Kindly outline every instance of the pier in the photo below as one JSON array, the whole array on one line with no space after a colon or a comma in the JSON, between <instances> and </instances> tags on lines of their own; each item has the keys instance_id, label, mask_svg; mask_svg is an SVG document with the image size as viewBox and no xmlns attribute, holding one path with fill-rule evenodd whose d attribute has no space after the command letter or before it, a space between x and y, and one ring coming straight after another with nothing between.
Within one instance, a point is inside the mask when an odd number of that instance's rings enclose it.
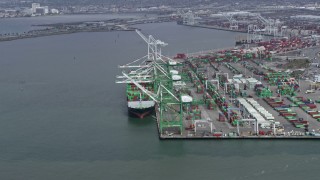
<instances>
[{"instance_id":1,"label":"pier","mask_svg":"<svg viewBox=\"0 0 320 180\"><path fill-rule=\"evenodd\" d=\"M128 73L123 71L124 82L121 83L128 83L137 88L156 102L155 110L156 116L156 122L159 138L164 140L177 139L318 139L320 135L320 113L317 109L317 104L320 93L316 91L309 93L310 82L300 78L295 78L292 74L281 69L277 63L280 63L283 68L291 64L284 58L274 61L273 58L281 58L283 53L287 56L297 50L304 52L316 47L316 43L309 39L291 38L280 43L288 44L288 47L267 46L270 42L279 44L278 40L267 42L261 42L261 46L252 47L247 49L235 48L229 48L191 53L181 59L172 59L161 54L161 46L166 46L167 44L150 36L149 39L137 31L140 36L148 43L149 54L143 58L135 61L138 65L130 64L122 67L135 67L139 69ZM154 90L147 89L140 84L154 82ZM291 43L296 43L296 48L292 48Z\"/></svg>"}]
</instances>

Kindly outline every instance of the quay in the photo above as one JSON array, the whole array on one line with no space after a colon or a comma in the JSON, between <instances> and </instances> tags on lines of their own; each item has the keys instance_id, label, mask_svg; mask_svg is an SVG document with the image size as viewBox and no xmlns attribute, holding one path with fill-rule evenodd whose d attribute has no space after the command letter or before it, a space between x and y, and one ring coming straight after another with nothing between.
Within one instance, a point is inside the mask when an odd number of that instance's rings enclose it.
<instances>
[{"instance_id":1,"label":"quay","mask_svg":"<svg viewBox=\"0 0 320 180\"><path fill-rule=\"evenodd\" d=\"M116 83L127 83L127 90L128 108L130 103L140 104L139 109L145 104L155 103L155 117L159 138L164 140L177 139L318 139L320 135L320 112L318 108L320 101L320 76L316 74L320 67L311 63L319 54L319 43L316 39L299 37L273 39L269 41L262 41L248 48L234 47L224 49L204 51L188 54L177 54L175 58L166 57L161 54L161 46L166 46L167 44L150 36L146 38L141 32L136 30L139 35L148 43L148 54L143 57L119 68L129 68L129 71L122 71L122 80Z\"/></svg>"},{"instance_id":2,"label":"quay","mask_svg":"<svg viewBox=\"0 0 320 180\"><path fill-rule=\"evenodd\" d=\"M314 108L319 101L320 92L306 93L312 84L310 81L301 79L297 80L284 72L276 78L278 82L286 81L285 78L293 80L292 84L298 88L290 91L292 93L281 91L282 86L273 85L274 81L267 78L267 76L277 72L271 58L267 59L267 52L265 51L262 58L254 55L241 59L233 60L236 54L230 55L227 59L226 54L231 53L233 49L227 48L225 49L203 51L189 54L189 58L177 60L183 68L176 68L183 77L187 71L189 79L185 77L181 79L188 79L185 88L194 101L188 106L194 110L184 113L182 121L182 129L176 124L170 127L162 128L161 122L165 120L160 117L160 108L156 105L155 112L159 139L163 140L220 139L320 139L320 116L312 116L310 112L320 113L316 108L304 110L298 105L291 103L291 98L298 97L309 100ZM254 118L249 109L243 106L240 109L239 100L244 99L248 101L254 100L264 110L259 112L253 103L251 108L255 110L264 121L260 123L256 120L245 122L245 119ZM274 101L281 102L282 107L294 115L290 120L274 107L268 101ZM273 57L289 56L287 55L298 51L307 52L311 49L317 50L320 46L315 46L302 49L291 50L274 54ZM219 105L219 98L225 99L225 103L228 103L227 108L235 119L229 118L226 109L223 105ZM216 63L218 57L223 53L225 58ZM267 112L270 116L268 121L262 112ZM168 117L174 119L175 114L169 113ZM248 82L237 84L238 80L244 80ZM316 54L313 50L309 55ZM259 89L265 93L258 93ZM215 85L211 82L220 82ZM256 83L251 84L250 79ZM257 129L255 123L259 123ZM226 85L221 86L222 82ZM226 75L230 77L223 77Z\"/></svg>"}]
</instances>

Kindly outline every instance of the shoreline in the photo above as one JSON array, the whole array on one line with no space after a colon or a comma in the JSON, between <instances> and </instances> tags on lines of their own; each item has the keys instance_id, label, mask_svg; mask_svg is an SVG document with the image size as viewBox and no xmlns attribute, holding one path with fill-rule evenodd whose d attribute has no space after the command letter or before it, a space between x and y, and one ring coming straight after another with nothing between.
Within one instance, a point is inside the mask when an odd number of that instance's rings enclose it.
<instances>
[{"instance_id":1,"label":"shoreline","mask_svg":"<svg viewBox=\"0 0 320 180\"><path fill-rule=\"evenodd\" d=\"M33 30L27 32L21 33L10 33L0 34L0 42L8 41L12 41L16 40L33 38L49 36L71 34L85 32L101 32L124 31L134 31L139 28L131 27L134 25L140 24L153 23L172 22L173 20L169 18L149 18L145 19L123 18L115 18L117 19L112 19L100 21L83 21L63 23L44 24L34 25L30 26L44 27L43 29Z\"/></svg>"},{"instance_id":2,"label":"shoreline","mask_svg":"<svg viewBox=\"0 0 320 180\"><path fill-rule=\"evenodd\" d=\"M134 31L134 29L130 30L100 30L84 31L75 31L65 32L61 31L61 32L42 34L32 35L20 36L16 36L8 37L1 39L1 36L0 39L0 43L3 42L14 41L16 40L29 39L41 37L54 36L59 35L63 35L79 33L88 32L105 32L122 31Z\"/></svg>"}]
</instances>

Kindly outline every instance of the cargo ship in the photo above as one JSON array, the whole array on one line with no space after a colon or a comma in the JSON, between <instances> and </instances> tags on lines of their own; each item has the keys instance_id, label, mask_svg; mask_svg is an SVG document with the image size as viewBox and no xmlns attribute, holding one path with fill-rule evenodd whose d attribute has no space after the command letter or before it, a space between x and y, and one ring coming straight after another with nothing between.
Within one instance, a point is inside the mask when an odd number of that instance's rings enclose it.
<instances>
[{"instance_id":1,"label":"cargo ship","mask_svg":"<svg viewBox=\"0 0 320 180\"><path fill-rule=\"evenodd\" d=\"M147 95L139 89L136 85L132 83L128 83L127 86L127 92L128 112L130 116L138 118L143 118L151 114L154 110L155 102ZM147 90L151 92L153 92L153 83L149 82L151 83L141 83L142 86Z\"/></svg>"}]
</instances>

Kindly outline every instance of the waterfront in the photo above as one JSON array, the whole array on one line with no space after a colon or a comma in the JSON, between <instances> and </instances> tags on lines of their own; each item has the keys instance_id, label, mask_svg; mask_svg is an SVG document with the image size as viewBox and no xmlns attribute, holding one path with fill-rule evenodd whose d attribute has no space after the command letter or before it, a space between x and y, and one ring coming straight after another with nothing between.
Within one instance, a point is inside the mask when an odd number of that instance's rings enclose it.
<instances>
[{"instance_id":1,"label":"waterfront","mask_svg":"<svg viewBox=\"0 0 320 180\"><path fill-rule=\"evenodd\" d=\"M143 15L137 14L94 14L92 15L68 15L48 16L32 17L18 18L14 18L0 19L1 26L0 33L0 34L11 33L21 33L33 30L42 29L43 29L43 27L33 26L31 25L49 24L60 23L66 23L84 21L98 21L107 20L115 18L128 18L139 17Z\"/></svg>"},{"instance_id":2,"label":"waterfront","mask_svg":"<svg viewBox=\"0 0 320 180\"><path fill-rule=\"evenodd\" d=\"M8 21L4 21L3 24L6 28L3 29L4 33L0 34L0 41L9 41L28 38L33 38L56 35L68 34L84 32L98 32L121 31L133 31L136 29L130 26L140 24L153 23L172 22L172 18L151 18L146 16L143 18L138 14L134 15L126 14L107 14L105 15L92 15L88 17L79 15L68 16L46 17L42 17L33 21L29 18L30 19L25 18L13 19L14 22Z\"/></svg>"},{"instance_id":3,"label":"waterfront","mask_svg":"<svg viewBox=\"0 0 320 180\"><path fill-rule=\"evenodd\" d=\"M80 33L69 35L54 36L0 43L2 57L0 61L0 172L0 179L73 179L77 180L86 179L240 179L317 179L317 171L320 159L317 141L250 140L210 141L159 141L154 120L149 118L143 120L128 118L124 86L115 84L115 77L118 73L117 65L124 64L146 54L146 44L135 32L107 32L105 33ZM214 30L179 26L174 23L164 23L162 24L149 24L137 26L146 34L150 34L170 44L162 50L165 55L173 55L179 52L191 52L232 46L234 41L234 33Z\"/></svg>"}]
</instances>

